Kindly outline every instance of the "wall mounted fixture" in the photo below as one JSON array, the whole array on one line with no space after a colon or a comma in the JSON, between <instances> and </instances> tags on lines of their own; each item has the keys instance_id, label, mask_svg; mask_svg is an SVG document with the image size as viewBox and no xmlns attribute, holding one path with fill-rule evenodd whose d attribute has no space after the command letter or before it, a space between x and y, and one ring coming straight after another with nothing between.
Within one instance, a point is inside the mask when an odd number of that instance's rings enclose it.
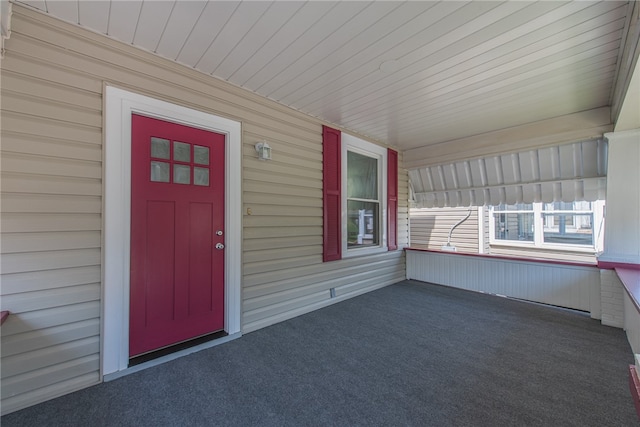
<instances>
[{"instance_id":1,"label":"wall mounted fixture","mask_svg":"<svg viewBox=\"0 0 640 427\"><path fill-rule=\"evenodd\" d=\"M258 153L258 158L261 160L271 160L271 147L265 142L267 141L260 141L255 144L255 148Z\"/></svg>"}]
</instances>

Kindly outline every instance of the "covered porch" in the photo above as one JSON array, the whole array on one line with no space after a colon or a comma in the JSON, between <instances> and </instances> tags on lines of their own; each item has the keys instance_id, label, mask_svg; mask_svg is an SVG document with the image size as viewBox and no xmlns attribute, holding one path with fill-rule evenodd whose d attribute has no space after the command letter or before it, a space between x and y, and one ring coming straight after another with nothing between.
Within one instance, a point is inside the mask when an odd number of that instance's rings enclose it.
<instances>
[{"instance_id":1,"label":"covered porch","mask_svg":"<svg viewBox=\"0 0 640 427\"><path fill-rule=\"evenodd\" d=\"M4 416L3 426L86 425L235 425L288 426L311 425L405 425L438 426L461 425L485 426L508 425L633 425L638 421L628 393L625 367L632 359L623 330L604 326L582 313L410 280L374 291L255 332L237 340Z\"/></svg>"},{"instance_id":2,"label":"covered porch","mask_svg":"<svg viewBox=\"0 0 640 427\"><path fill-rule=\"evenodd\" d=\"M134 420L199 424L201 416L216 417L220 424L314 423L365 424L393 419L408 423L569 423L602 410L602 424L631 419L634 400L629 398L629 368L638 352L638 303L635 278L640 264L640 5L633 1L586 2L190 2L2 0L2 411L8 423L46 422L78 409L78 424L93 415L107 424ZM422 205L462 206L607 199L605 243L596 263L585 268L559 264L553 274L517 266L531 261L412 251L409 208ZM169 207L175 200L160 200L161 221L154 214L134 223L133 203L139 214L168 193L134 193L134 181L170 188L175 195L217 187L198 201L202 215L178 222ZM179 322L200 306L216 315L193 334L134 351L131 337L146 337L144 322L151 318L161 339L164 322ZM168 356L165 365L139 372L131 360L139 355L217 333L224 336L215 347L189 356L190 350ZM168 123L169 128L182 126L219 135L220 145L170 138L150 132L135 142L133 116ZM589 316L425 283L435 283L588 311ZM205 302L183 290L191 288L191 273L203 270ZM149 317L145 298L162 300ZM144 258L150 249L166 250L160 258ZM141 319L143 332L135 336L132 318ZM181 234L172 225L199 223ZM174 245L174 236L189 235L188 243ZM134 146L143 146L138 164L134 160ZM104 405L85 411L94 397Z\"/></svg>"}]
</instances>

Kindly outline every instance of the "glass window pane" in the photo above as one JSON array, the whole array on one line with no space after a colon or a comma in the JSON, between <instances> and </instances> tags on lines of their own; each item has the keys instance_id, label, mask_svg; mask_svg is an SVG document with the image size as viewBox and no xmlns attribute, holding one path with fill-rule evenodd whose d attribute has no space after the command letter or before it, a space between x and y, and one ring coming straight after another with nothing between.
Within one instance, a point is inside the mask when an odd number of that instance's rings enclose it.
<instances>
[{"instance_id":1,"label":"glass window pane","mask_svg":"<svg viewBox=\"0 0 640 427\"><path fill-rule=\"evenodd\" d=\"M209 165L209 148L195 145L194 148L194 163L204 165Z\"/></svg>"},{"instance_id":2,"label":"glass window pane","mask_svg":"<svg viewBox=\"0 0 640 427\"><path fill-rule=\"evenodd\" d=\"M151 163L151 174L150 179L154 182L169 182L169 163L153 161Z\"/></svg>"},{"instance_id":3,"label":"glass window pane","mask_svg":"<svg viewBox=\"0 0 640 427\"><path fill-rule=\"evenodd\" d=\"M558 202L548 203L544 204L544 211L557 211L562 210L567 211L581 211L590 212L592 209L592 203L585 201L579 201L575 202Z\"/></svg>"},{"instance_id":4,"label":"glass window pane","mask_svg":"<svg viewBox=\"0 0 640 427\"><path fill-rule=\"evenodd\" d=\"M349 151L347 153L348 158L347 169L347 198L353 198L373 200L378 200L378 163L377 159Z\"/></svg>"},{"instance_id":5,"label":"glass window pane","mask_svg":"<svg viewBox=\"0 0 640 427\"><path fill-rule=\"evenodd\" d=\"M543 214L544 230L543 234L545 243L554 243L584 245L593 245L593 215L590 213L581 214L576 213L572 214Z\"/></svg>"},{"instance_id":6,"label":"glass window pane","mask_svg":"<svg viewBox=\"0 0 640 427\"><path fill-rule=\"evenodd\" d=\"M494 213L495 229L495 239L499 240L534 241L534 213L522 213L518 214L514 213Z\"/></svg>"},{"instance_id":7,"label":"glass window pane","mask_svg":"<svg viewBox=\"0 0 640 427\"><path fill-rule=\"evenodd\" d=\"M169 159L169 148L170 142L169 140L155 137L151 137L151 157L165 159Z\"/></svg>"},{"instance_id":8,"label":"glass window pane","mask_svg":"<svg viewBox=\"0 0 640 427\"><path fill-rule=\"evenodd\" d=\"M174 161L190 162L191 158L190 149L190 144L179 142L174 142Z\"/></svg>"},{"instance_id":9,"label":"glass window pane","mask_svg":"<svg viewBox=\"0 0 640 427\"><path fill-rule=\"evenodd\" d=\"M194 167L194 183L195 185L204 186L209 186L209 170L208 168L204 168Z\"/></svg>"},{"instance_id":10,"label":"glass window pane","mask_svg":"<svg viewBox=\"0 0 640 427\"><path fill-rule=\"evenodd\" d=\"M181 184L190 184L190 166L183 165L177 164L173 164L173 179L174 183Z\"/></svg>"},{"instance_id":11,"label":"glass window pane","mask_svg":"<svg viewBox=\"0 0 640 427\"><path fill-rule=\"evenodd\" d=\"M531 204L527 204L521 203L519 204L511 205L501 204L495 207L496 212L497 211L526 211L528 210L533 211L533 205Z\"/></svg>"},{"instance_id":12,"label":"glass window pane","mask_svg":"<svg viewBox=\"0 0 640 427\"><path fill-rule=\"evenodd\" d=\"M348 248L372 246L377 246L380 244L379 235L379 203L375 202L368 202L348 200L347 239Z\"/></svg>"}]
</instances>

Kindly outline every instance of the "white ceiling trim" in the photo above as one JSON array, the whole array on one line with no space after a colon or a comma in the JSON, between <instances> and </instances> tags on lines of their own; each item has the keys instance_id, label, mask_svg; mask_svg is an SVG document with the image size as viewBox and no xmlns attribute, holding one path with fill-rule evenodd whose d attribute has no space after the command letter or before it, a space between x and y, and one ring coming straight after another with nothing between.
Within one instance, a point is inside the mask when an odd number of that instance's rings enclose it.
<instances>
[{"instance_id":1,"label":"white ceiling trim","mask_svg":"<svg viewBox=\"0 0 640 427\"><path fill-rule=\"evenodd\" d=\"M442 207L471 206L561 201L567 202L584 200L591 201L605 198L606 188L606 166L607 144L601 138L580 142L458 162L421 168L409 171L413 197L417 207Z\"/></svg>"}]
</instances>

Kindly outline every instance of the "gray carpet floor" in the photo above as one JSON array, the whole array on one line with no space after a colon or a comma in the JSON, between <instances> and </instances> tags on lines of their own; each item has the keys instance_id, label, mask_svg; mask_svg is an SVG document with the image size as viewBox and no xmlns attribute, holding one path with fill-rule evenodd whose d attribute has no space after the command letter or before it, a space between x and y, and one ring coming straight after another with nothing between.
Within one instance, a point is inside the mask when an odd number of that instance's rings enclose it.
<instances>
[{"instance_id":1,"label":"gray carpet floor","mask_svg":"<svg viewBox=\"0 0 640 427\"><path fill-rule=\"evenodd\" d=\"M240 339L4 416L2 426L412 426L639 426L628 387L627 367L634 360L623 330L607 327L581 313L412 281L405 281L243 336Z\"/></svg>"}]
</instances>

